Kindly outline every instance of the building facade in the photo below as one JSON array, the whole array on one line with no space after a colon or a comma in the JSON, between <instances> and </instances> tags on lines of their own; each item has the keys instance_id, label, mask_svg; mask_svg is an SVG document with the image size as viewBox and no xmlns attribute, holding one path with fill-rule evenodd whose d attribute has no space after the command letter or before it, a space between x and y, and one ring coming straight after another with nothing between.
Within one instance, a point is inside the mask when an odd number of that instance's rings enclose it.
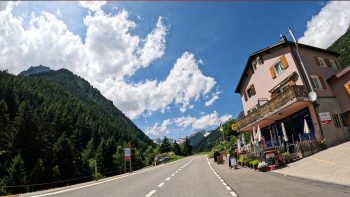
<instances>
[{"instance_id":1,"label":"building facade","mask_svg":"<svg viewBox=\"0 0 350 197\"><path fill-rule=\"evenodd\" d=\"M319 141L326 138L327 145L332 146L346 141L350 139L350 127L348 126L350 122L350 69L341 70L341 66L337 58L339 54L335 52L330 51L306 45L299 44L299 51L311 81L311 84L309 84L296 53L296 48L294 42L290 42L283 35L279 43L250 54L238 84L236 88L235 92L241 95L241 99L245 116L240 119L237 123L241 131L252 132L253 128L257 128L259 126L267 146L274 146L282 143L281 136L283 135L281 125L283 123L290 143L299 142L309 138ZM317 101L313 103L309 101L308 94L311 90L311 85L317 95ZM310 135L304 135L305 120L310 130Z\"/></svg>"}]
</instances>

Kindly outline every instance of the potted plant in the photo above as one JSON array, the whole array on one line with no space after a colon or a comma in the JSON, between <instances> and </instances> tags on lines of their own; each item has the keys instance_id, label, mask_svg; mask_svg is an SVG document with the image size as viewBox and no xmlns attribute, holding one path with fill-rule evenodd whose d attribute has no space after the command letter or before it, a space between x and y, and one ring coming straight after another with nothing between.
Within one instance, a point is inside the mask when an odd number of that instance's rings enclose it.
<instances>
[{"instance_id":1,"label":"potted plant","mask_svg":"<svg viewBox=\"0 0 350 197\"><path fill-rule=\"evenodd\" d=\"M266 162L262 162L260 163L259 163L257 168L261 171L264 172L266 172L268 169L268 164Z\"/></svg>"},{"instance_id":2,"label":"potted plant","mask_svg":"<svg viewBox=\"0 0 350 197\"><path fill-rule=\"evenodd\" d=\"M327 144L325 139L323 139L319 142L321 143L319 144L322 150L328 149L327 148Z\"/></svg>"},{"instance_id":3,"label":"potted plant","mask_svg":"<svg viewBox=\"0 0 350 197\"><path fill-rule=\"evenodd\" d=\"M287 164L291 162L291 157L289 152L286 152L282 155L284 155L285 163Z\"/></svg>"},{"instance_id":4,"label":"potted plant","mask_svg":"<svg viewBox=\"0 0 350 197\"><path fill-rule=\"evenodd\" d=\"M259 162L258 160L252 160L251 162L254 170L256 170L258 166Z\"/></svg>"}]
</instances>

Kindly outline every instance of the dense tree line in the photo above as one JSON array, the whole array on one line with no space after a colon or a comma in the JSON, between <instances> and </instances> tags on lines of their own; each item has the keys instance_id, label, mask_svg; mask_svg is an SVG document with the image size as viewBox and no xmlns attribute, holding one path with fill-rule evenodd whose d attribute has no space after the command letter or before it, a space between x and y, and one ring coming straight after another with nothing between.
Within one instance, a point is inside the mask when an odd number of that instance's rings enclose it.
<instances>
[{"instance_id":1,"label":"dense tree line","mask_svg":"<svg viewBox=\"0 0 350 197\"><path fill-rule=\"evenodd\" d=\"M176 140L171 144L168 138L166 137L165 136L161 143L159 146L159 152L162 153L173 152L177 155L187 156L192 155L192 147L190 144L190 140L186 137L184 142L180 144L182 145L180 146L176 141Z\"/></svg>"},{"instance_id":2,"label":"dense tree line","mask_svg":"<svg viewBox=\"0 0 350 197\"><path fill-rule=\"evenodd\" d=\"M100 174L106 176L118 174L124 172L124 156L123 147L132 144L133 169L138 169L151 164L157 152L154 143L108 100L101 95L98 90L92 87L83 78L73 75L69 70L58 70L27 77L12 75L0 70L0 194L16 193L36 189L43 189L68 183L59 181L70 179L83 178L71 181L70 184L93 179L95 163ZM9 186L46 183L49 182L58 182L50 185L39 185L29 188L25 186L21 187L3 187L4 185Z\"/></svg>"}]
</instances>

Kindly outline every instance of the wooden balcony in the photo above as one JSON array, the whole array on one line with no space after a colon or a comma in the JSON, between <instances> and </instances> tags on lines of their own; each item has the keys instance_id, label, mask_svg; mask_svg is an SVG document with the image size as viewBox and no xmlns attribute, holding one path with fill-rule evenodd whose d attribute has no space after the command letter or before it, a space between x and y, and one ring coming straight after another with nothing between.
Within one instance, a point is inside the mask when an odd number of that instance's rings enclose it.
<instances>
[{"instance_id":1,"label":"wooden balcony","mask_svg":"<svg viewBox=\"0 0 350 197\"><path fill-rule=\"evenodd\" d=\"M281 110L286 107L298 101L307 101L308 99L308 92L304 86L298 85L292 85L284 91L279 94L261 106L255 111L250 113L244 117L240 119L239 119L237 123L240 129L241 129L247 126L265 118L276 112Z\"/></svg>"}]
</instances>

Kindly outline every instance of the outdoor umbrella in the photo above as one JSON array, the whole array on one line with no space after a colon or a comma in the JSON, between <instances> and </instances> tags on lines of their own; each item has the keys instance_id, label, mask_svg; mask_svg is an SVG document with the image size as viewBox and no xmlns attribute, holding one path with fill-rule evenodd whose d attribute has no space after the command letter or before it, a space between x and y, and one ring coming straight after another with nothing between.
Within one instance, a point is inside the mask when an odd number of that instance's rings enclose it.
<instances>
[{"instance_id":1,"label":"outdoor umbrella","mask_svg":"<svg viewBox=\"0 0 350 197\"><path fill-rule=\"evenodd\" d=\"M259 125L258 124L257 134L257 138L259 142L262 140L261 130Z\"/></svg>"},{"instance_id":2,"label":"outdoor umbrella","mask_svg":"<svg viewBox=\"0 0 350 197\"><path fill-rule=\"evenodd\" d=\"M287 143L288 141L288 136L287 136L285 127L283 121L281 124L283 136L283 138Z\"/></svg>"},{"instance_id":3,"label":"outdoor umbrella","mask_svg":"<svg viewBox=\"0 0 350 197\"><path fill-rule=\"evenodd\" d=\"M241 143L239 138L237 141L237 147L239 153L241 148Z\"/></svg>"},{"instance_id":4,"label":"outdoor umbrella","mask_svg":"<svg viewBox=\"0 0 350 197\"><path fill-rule=\"evenodd\" d=\"M307 134L308 134L309 140L310 141L311 140L310 135L310 130L307 122L305 118L304 119L304 133Z\"/></svg>"},{"instance_id":5,"label":"outdoor umbrella","mask_svg":"<svg viewBox=\"0 0 350 197\"><path fill-rule=\"evenodd\" d=\"M244 133L243 132L241 138L244 150L246 150L246 142Z\"/></svg>"},{"instance_id":6,"label":"outdoor umbrella","mask_svg":"<svg viewBox=\"0 0 350 197\"><path fill-rule=\"evenodd\" d=\"M257 138L256 134L257 136L256 131L255 127L254 126L253 129L253 144L255 144L256 140L256 136Z\"/></svg>"},{"instance_id":7,"label":"outdoor umbrella","mask_svg":"<svg viewBox=\"0 0 350 197\"><path fill-rule=\"evenodd\" d=\"M286 142L286 146L287 152L289 152L288 145L288 136L287 136L285 127L283 121L281 124L283 136L284 141Z\"/></svg>"}]
</instances>

